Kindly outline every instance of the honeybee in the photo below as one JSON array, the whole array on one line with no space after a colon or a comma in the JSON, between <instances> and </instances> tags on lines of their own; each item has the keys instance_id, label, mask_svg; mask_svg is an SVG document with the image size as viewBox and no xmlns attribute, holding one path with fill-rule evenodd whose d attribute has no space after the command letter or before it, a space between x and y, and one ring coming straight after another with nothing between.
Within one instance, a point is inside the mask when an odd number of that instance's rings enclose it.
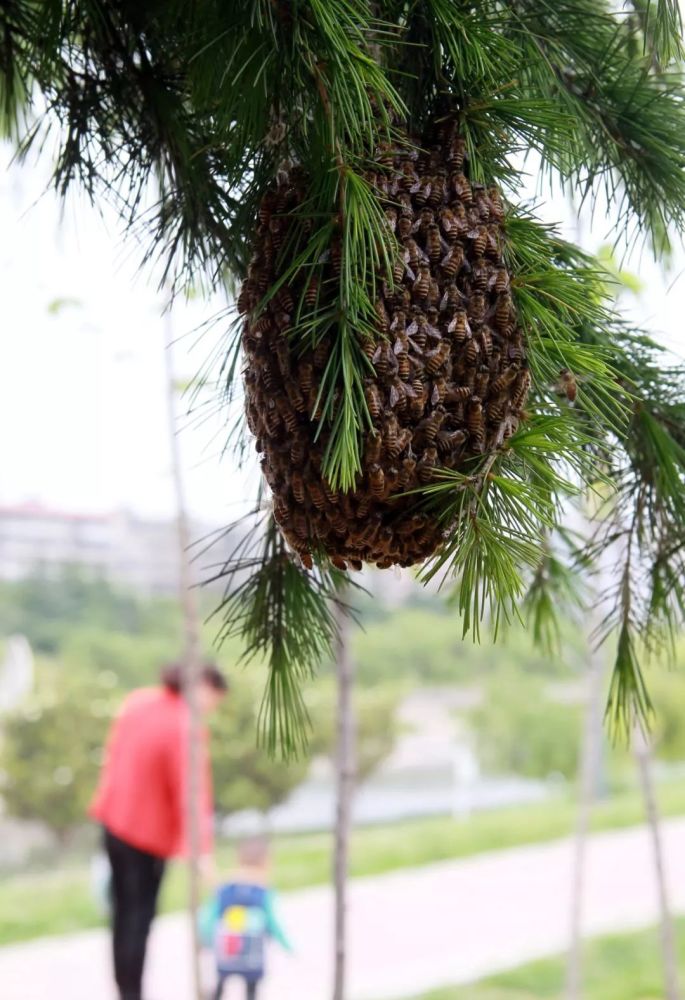
<instances>
[{"instance_id":1,"label":"honeybee","mask_svg":"<svg viewBox=\"0 0 685 1000\"><path fill-rule=\"evenodd\" d=\"M459 200L465 205L470 205L473 200L473 196L471 186L469 181L461 171L455 171L450 176L450 183L455 194Z\"/></svg>"},{"instance_id":2,"label":"honeybee","mask_svg":"<svg viewBox=\"0 0 685 1000\"><path fill-rule=\"evenodd\" d=\"M480 370L477 372L474 383L474 394L482 399L486 396L490 375L489 367L487 366L481 366Z\"/></svg>"},{"instance_id":3,"label":"honeybee","mask_svg":"<svg viewBox=\"0 0 685 1000\"><path fill-rule=\"evenodd\" d=\"M405 246L408 258L407 261L409 269L413 272L417 272L421 261L427 261L426 255L420 248L415 239L410 238L405 241Z\"/></svg>"},{"instance_id":4,"label":"honeybee","mask_svg":"<svg viewBox=\"0 0 685 1000\"><path fill-rule=\"evenodd\" d=\"M423 419L417 426L413 435L415 445L422 441L433 442L444 421L446 416L446 412L443 406L438 405L429 416Z\"/></svg>"},{"instance_id":5,"label":"honeybee","mask_svg":"<svg viewBox=\"0 0 685 1000\"><path fill-rule=\"evenodd\" d=\"M434 471L437 461L438 453L436 447L432 446L424 450L422 457L417 464L416 471L419 481L424 484L430 481L433 476Z\"/></svg>"},{"instance_id":6,"label":"honeybee","mask_svg":"<svg viewBox=\"0 0 685 1000\"><path fill-rule=\"evenodd\" d=\"M297 436L299 437L294 438L290 447L290 461L291 465L297 467L303 465L306 455L306 446L304 438Z\"/></svg>"},{"instance_id":7,"label":"honeybee","mask_svg":"<svg viewBox=\"0 0 685 1000\"><path fill-rule=\"evenodd\" d=\"M485 252L487 246L488 232L487 227L481 225L469 231L467 235L469 239L473 240L473 252L476 257L482 257Z\"/></svg>"},{"instance_id":8,"label":"honeybee","mask_svg":"<svg viewBox=\"0 0 685 1000\"><path fill-rule=\"evenodd\" d=\"M388 341L382 341L376 348L372 361L377 373L384 378L391 372L397 371L398 363L393 351Z\"/></svg>"},{"instance_id":9,"label":"honeybee","mask_svg":"<svg viewBox=\"0 0 685 1000\"><path fill-rule=\"evenodd\" d=\"M311 275L307 283L307 284L304 296L305 303L310 307L314 307L317 301L319 292L319 283L317 275Z\"/></svg>"},{"instance_id":10,"label":"honeybee","mask_svg":"<svg viewBox=\"0 0 685 1000\"><path fill-rule=\"evenodd\" d=\"M555 387L557 394L566 396L567 400L572 403L575 401L577 394L577 378L569 368L564 368L560 371L558 380Z\"/></svg>"},{"instance_id":11,"label":"honeybee","mask_svg":"<svg viewBox=\"0 0 685 1000\"><path fill-rule=\"evenodd\" d=\"M442 340L435 349L426 353L426 372L430 375L436 375L443 366L448 360L450 356L450 343L446 340Z\"/></svg>"},{"instance_id":12,"label":"honeybee","mask_svg":"<svg viewBox=\"0 0 685 1000\"><path fill-rule=\"evenodd\" d=\"M452 243L458 238L459 230L459 223L453 211L447 207L442 207L439 212L440 225L447 241Z\"/></svg>"},{"instance_id":13,"label":"honeybee","mask_svg":"<svg viewBox=\"0 0 685 1000\"><path fill-rule=\"evenodd\" d=\"M454 171L461 171L462 169L466 153L466 142L464 138L460 136L454 136L449 142L447 154L447 161Z\"/></svg>"},{"instance_id":14,"label":"honeybee","mask_svg":"<svg viewBox=\"0 0 685 1000\"><path fill-rule=\"evenodd\" d=\"M295 382L291 380L286 382L286 392L289 400L295 411L302 413L306 412L307 404L304 396Z\"/></svg>"},{"instance_id":15,"label":"honeybee","mask_svg":"<svg viewBox=\"0 0 685 1000\"><path fill-rule=\"evenodd\" d=\"M305 489L303 477L300 471L296 469L291 471L290 480L290 487L296 502L302 505L305 501Z\"/></svg>"},{"instance_id":16,"label":"honeybee","mask_svg":"<svg viewBox=\"0 0 685 1000\"><path fill-rule=\"evenodd\" d=\"M324 369L328 361L331 349L331 340L327 337L323 337L316 345L313 355L313 363L315 368L320 370Z\"/></svg>"},{"instance_id":17,"label":"honeybee","mask_svg":"<svg viewBox=\"0 0 685 1000\"><path fill-rule=\"evenodd\" d=\"M383 499L386 491L385 480L385 475L382 467L378 464L373 464L369 470L369 482L372 495L379 500Z\"/></svg>"},{"instance_id":18,"label":"honeybee","mask_svg":"<svg viewBox=\"0 0 685 1000\"><path fill-rule=\"evenodd\" d=\"M286 285L282 285L275 294L274 299L275 303L286 313L292 315L295 309L295 302L290 288Z\"/></svg>"},{"instance_id":19,"label":"honeybee","mask_svg":"<svg viewBox=\"0 0 685 1000\"><path fill-rule=\"evenodd\" d=\"M444 276L452 283L464 262L464 250L460 243L451 248L447 254L441 259L441 265Z\"/></svg>"},{"instance_id":20,"label":"honeybee","mask_svg":"<svg viewBox=\"0 0 685 1000\"><path fill-rule=\"evenodd\" d=\"M333 505L337 505L339 501L340 497L338 492L333 490L328 482L324 479L322 482L322 486L325 496L329 503Z\"/></svg>"},{"instance_id":21,"label":"honeybee","mask_svg":"<svg viewBox=\"0 0 685 1000\"><path fill-rule=\"evenodd\" d=\"M439 227L434 221L427 227L426 238L426 250L431 263L436 264L441 258L443 251L443 242L440 233Z\"/></svg>"},{"instance_id":22,"label":"honeybee","mask_svg":"<svg viewBox=\"0 0 685 1000\"><path fill-rule=\"evenodd\" d=\"M335 277L339 277L342 269L342 248L339 240L335 239L331 245L330 257L333 273Z\"/></svg>"},{"instance_id":23,"label":"honeybee","mask_svg":"<svg viewBox=\"0 0 685 1000\"><path fill-rule=\"evenodd\" d=\"M308 396L311 390L313 381L313 365L309 362L301 362L298 367L298 371L297 375L299 387L304 395Z\"/></svg>"},{"instance_id":24,"label":"honeybee","mask_svg":"<svg viewBox=\"0 0 685 1000\"><path fill-rule=\"evenodd\" d=\"M428 176L424 176L414 183L410 189L414 197L414 202L418 207L425 205L431 192L431 180Z\"/></svg>"},{"instance_id":25,"label":"honeybee","mask_svg":"<svg viewBox=\"0 0 685 1000\"><path fill-rule=\"evenodd\" d=\"M380 332L384 334L388 332L390 322L386 307L382 299L378 299L374 306L377 321L376 325Z\"/></svg>"},{"instance_id":26,"label":"honeybee","mask_svg":"<svg viewBox=\"0 0 685 1000\"><path fill-rule=\"evenodd\" d=\"M449 454L462 446L465 442L467 438L466 432L462 429L458 429L451 431L442 430L437 434L436 441L438 449L441 454Z\"/></svg>"},{"instance_id":27,"label":"honeybee","mask_svg":"<svg viewBox=\"0 0 685 1000\"><path fill-rule=\"evenodd\" d=\"M506 396L502 395L490 400L487 405L486 412L488 422L492 424L500 424L504 420L506 413L508 401Z\"/></svg>"},{"instance_id":28,"label":"honeybee","mask_svg":"<svg viewBox=\"0 0 685 1000\"><path fill-rule=\"evenodd\" d=\"M478 397L472 397L467 408L467 427L475 450L482 450L485 442L485 426L482 403Z\"/></svg>"},{"instance_id":29,"label":"honeybee","mask_svg":"<svg viewBox=\"0 0 685 1000\"><path fill-rule=\"evenodd\" d=\"M338 554L334 554L330 556L330 560L333 567L342 572L346 572L348 567L346 561Z\"/></svg>"},{"instance_id":30,"label":"honeybee","mask_svg":"<svg viewBox=\"0 0 685 1000\"><path fill-rule=\"evenodd\" d=\"M497 187L490 187L488 191L490 214L493 219L500 222L504 219L505 212L500 193Z\"/></svg>"},{"instance_id":31,"label":"honeybee","mask_svg":"<svg viewBox=\"0 0 685 1000\"><path fill-rule=\"evenodd\" d=\"M529 391L531 384L531 377L528 368L521 370L518 374L511 399L511 407L513 411L518 411L523 406Z\"/></svg>"},{"instance_id":32,"label":"honeybee","mask_svg":"<svg viewBox=\"0 0 685 1000\"><path fill-rule=\"evenodd\" d=\"M488 282L490 270L488 265L483 257L479 257L472 263L471 278L471 287L476 290L483 291L488 287Z\"/></svg>"},{"instance_id":33,"label":"honeybee","mask_svg":"<svg viewBox=\"0 0 685 1000\"><path fill-rule=\"evenodd\" d=\"M397 375L391 382L389 392L389 403L392 409L402 412L406 409L407 403L407 387Z\"/></svg>"},{"instance_id":34,"label":"honeybee","mask_svg":"<svg viewBox=\"0 0 685 1000\"><path fill-rule=\"evenodd\" d=\"M505 391L515 380L518 374L519 370L517 366L513 365L507 368L498 375L491 384L490 391L494 397Z\"/></svg>"},{"instance_id":35,"label":"honeybee","mask_svg":"<svg viewBox=\"0 0 685 1000\"><path fill-rule=\"evenodd\" d=\"M323 406L322 401L319 397L319 388L313 384L309 392L308 403L308 409L311 419L316 420L320 420L323 413Z\"/></svg>"},{"instance_id":36,"label":"honeybee","mask_svg":"<svg viewBox=\"0 0 685 1000\"><path fill-rule=\"evenodd\" d=\"M371 500L367 493L358 502L355 514L357 519L365 520L370 510ZM363 530L359 536L359 542L363 545L364 543Z\"/></svg>"},{"instance_id":37,"label":"honeybee","mask_svg":"<svg viewBox=\"0 0 685 1000\"><path fill-rule=\"evenodd\" d=\"M365 388L364 392L368 408L372 418L377 420L381 413L383 404L381 395L377 385L373 383L369 383Z\"/></svg>"},{"instance_id":38,"label":"honeybee","mask_svg":"<svg viewBox=\"0 0 685 1000\"><path fill-rule=\"evenodd\" d=\"M271 317L267 314L263 314L252 324L251 329L254 334L259 335L269 334L273 329L273 322Z\"/></svg>"},{"instance_id":39,"label":"honeybee","mask_svg":"<svg viewBox=\"0 0 685 1000\"><path fill-rule=\"evenodd\" d=\"M385 218L388 229L393 233L396 231L398 216L396 209L390 207L385 209Z\"/></svg>"},{"instance_id":40,"label":"honeybee","mask_svg":"<svg viewBox=\"0 0 685 1000\"><path fill-rule=\"evenodd\" d=\"M310 480L307 484L307 491L316 509L321 511L326 509L326 499L323 491L321 487L317 482Z\"/></svg>"},{"instance_id":41,"label":"honeybee","mask_svg":"<svg viewBox=\"0 0 685 1000\"><path fill-rule=\"evenodd\" d=\"M471 329L468 320L467 312L460 308L456 313L448 325L447 330L451 334L452 338L457 345L464 343L471 334Z\"/></svg>"},{"instance_id":42,"label":"honeybee","mask_svg":"<svg viewBox=\"0 0 685 1000\"><path fill-rule=\"evenodd\" d=\"M436 407L445 397L447 393L447 381L445 377L441 377L433 380L431 391L431 404Z\"/></svg>"},{"instance_id":43,"label":"honeybee","mask_svg":"<svg viewBox=\"0 0 685 1000\"><path fill-rule=\"evenodd\" d=\"M506 332L509 326L512 308L513 305L510 293L506 292L499 295L496 304L495 312L494 316L497 329L502 332Z\"/></svg>"},{"instance_id":44,"label":"honeybee","mask_svg":"<svg viewBox=\"0 0 685 1000\"><path fill-rule=\"evenodd\" d=\"M472 338L473 339L468 340L464 349L464 359L467 365L472 366L476 364L480 353L480 347L478 341Z\"/></svg>"},{"instance_id":45,"label":"honeybee","mask_svg":"<svg viewBox=\"0 0 685 1000\"><path fill-rule=\"evenodd\" d=\"M409 262L409 252L405 249L397 255L393 264L393 279L395 284L399 284L403 278Z\"/></svg>"},{"instance_id":46,"label":"honeybee","mask_svg":"<svg viewBox=\"0 0 685 1000\"><path fill-rule=\"evenodd\" d=\"M426 304L430 307L437 307L440 300L440 288L437 280L430 278L428 293L426 297Z\"/></svg>"},{"instance_id":47,"label":"honeybee","mask_svg":"<svg viewBox=\"0 0 685 1000\"><path fill-rule=\"evenodd\" d=\"M503 267L498 267L491 275L489 281L489 286L494 289L497 294L502 294L508 290L510 281L507 269Z\"/></svg>"},{"instance_id":48,"label":"honeybee","mask_svg":"<svg viewBox=\"0 0 685 1000\"><path fill-rule=\"evenodd\" d=\"M468 312L469 318L475 323L479 324L485 319L486 305L486 300L483 292L474 292L472 295L468 304Z\"/></svg>"},{"instance_id":49,"label":"honeybee","mask_svg":"<svg viewBox=\"0 0 685 1000\"><path fill-rule=\"evenodd\" d=\"M397 235L400 241L406 241L411 235L413 228L412 216L402 215L398 218L397 227Z\"/></svg>"},{"instance_id":50,"label":"honeybee","mask_svg":"<svg viewBox=\"0 0 685 1000\"><path fill-rule=\"evenodd\" d=\"M425 239L428 227L434 222L434 216L433 211L429 208L422 208L417 219L413 224L412 229L413 233L419 232L421 238Z\"/></svg>"},{"instance_id":51,"label":"honeybee","mask_svg":"<svg viewBox=\"0 0 685 1000\"><path fill-rule=\"evenodd\" d=\"M446 402L450 405L466 401L471 396L471 388L467 385L458 385L452 384L447 393L445 399Z\"/></svg>"},{"instance_id":52,"label":"honeybee","mask_svg":"<svg viewBox=\"0 0 685 1000\"><path fill-rule=\"evenodd\" d=\"M366 465L377 464L380 460L383 441L380 433L375 428L368 433L366 438L364 460Z\"/></svg>"},{"instance_id":53,"label":"honeybee","mask_svg":"<svg viewBox=\"0 0 685 1000\"><path fill-rule=\"evenodd\" d=\"M405 488L412 482L415 472L417 463L415 458L412 456L407 456L402 461L398 484L400 488Z\"/></svg>"},{"instance_id":54,"label":"honeybee","mask_svg":"<svg viewBox=\"0 0 685 1000\"><path fill-rule=\"evenodd\" d=\"M417 299L426 299L429 293L430 288L431 276L430 269L428 263L420 262L418 268L418 276L412 287L412 292Z\"/></svg>"},{"instance_id":55,"label":"honeybee","mask_svg":"<svg viewBox=\"0 0 685 1000\"><path fill-rule=\"evenodd\" d=\"M492 332L488 326L483 325L478 332L481 347L486 357L490 358L493 350L493 337Z\"/></svg>"}]
</instances>

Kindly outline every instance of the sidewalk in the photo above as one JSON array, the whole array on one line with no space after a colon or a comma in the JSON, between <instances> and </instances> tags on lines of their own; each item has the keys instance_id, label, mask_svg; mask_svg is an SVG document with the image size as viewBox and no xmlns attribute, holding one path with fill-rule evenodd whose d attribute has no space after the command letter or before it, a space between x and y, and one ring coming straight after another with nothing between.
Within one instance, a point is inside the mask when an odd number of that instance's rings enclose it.
<instances>
[{"instance_id":1,"label":"sidewalk","mask_svg":"<svg viewBox=\"0 0 685 1000\"><path fill-rule=\"evenodd\" d=\"M394 1000L450 983L464 982L562 950L567 946L571 858L571 841L563 840L353 881L350 894L350 1000ZM112 1000L107 936L96 931L0 949L0 993L3 1000ZM587 935L632 929L656 922L658 912L650 843L645 827L594 835L589 844L584 920ZM321 887L283 896L283 917L293 939L297 954L288 957L273 949L270 959L271 974L259 1000L329 1000L331 976L332 909L330 889ZM181 915L158 919L153 935L148 968L149 1000L186 1000L190 997L187 924ZM663 833L673 905L677 911L685 911L685 818L664 822Z\"/></svg>"}]
</instances>

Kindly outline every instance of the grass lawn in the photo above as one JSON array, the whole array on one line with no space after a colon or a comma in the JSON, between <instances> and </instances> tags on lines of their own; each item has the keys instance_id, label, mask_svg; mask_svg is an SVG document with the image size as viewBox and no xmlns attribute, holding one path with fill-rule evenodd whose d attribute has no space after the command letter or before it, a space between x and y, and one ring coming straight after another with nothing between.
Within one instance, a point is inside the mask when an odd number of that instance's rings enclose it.
<instances>
[{"instance_id":1,"label":"grass lawn","mask_svg":"<svg viewBox=\"0 0 685 1000\"><path fill-rule=\"evenodd\" d=\"M351 871L353 876L372 875L488 851L554 839L572 832L577 808L569 797L544 803L477 814L464 822L442 817L355 830L352 838ZM48 934L63 933L98 926L99 918L90 896L88 867L82 863L61 870L3 877L0 893L0 945ZM275 882L282 891L328 882L331 863L331 835L325 834L280 837L275 842ZM594 830L626 827L643 821L643 806L637 792L619 795L595 807L593 822ZM162 909L167 912L182 908L185 898L185 877L181 866L173 866L163 888ZM658 797L663 815L685 815L685 783L677 781L661 784ZM231 868L231 845L221 844L217 850L218 871Z\"/></svg>"},{"instance_id":2,"label":"grass lawn","mask_svg":"<svg viewBox=\"0 0 685 1000\"><path fill-rule=\"evenodd\" d=\"M658 930L650 930L633 934L600 938L587 943L584 950L584 1000L662 1000L664 994ZM563 996L565 965L562 957L529 964L478 983L435 991L415 1000L553 1000ZM685 982L685 921L678 921L678 951L681 979Z\"/></svg>"}]
</instances>

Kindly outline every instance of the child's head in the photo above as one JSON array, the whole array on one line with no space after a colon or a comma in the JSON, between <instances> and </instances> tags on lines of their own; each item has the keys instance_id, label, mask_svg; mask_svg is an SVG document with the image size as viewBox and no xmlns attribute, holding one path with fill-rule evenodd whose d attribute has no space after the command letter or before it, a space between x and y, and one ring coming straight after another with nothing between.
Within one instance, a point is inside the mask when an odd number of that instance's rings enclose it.
<instances>
[{"instance_id":1,"label":"child's head","mask_svg":"<svg viewBox=\"0 0 685 1000\"><path fill-rule=\"evenodd\" d=\"M239 866L245 868L264 869L268 868L270 857L270 846L267 837L263 836L254 836L240 841L237 846L237 858Z\"/></svg>"}]
</instances>

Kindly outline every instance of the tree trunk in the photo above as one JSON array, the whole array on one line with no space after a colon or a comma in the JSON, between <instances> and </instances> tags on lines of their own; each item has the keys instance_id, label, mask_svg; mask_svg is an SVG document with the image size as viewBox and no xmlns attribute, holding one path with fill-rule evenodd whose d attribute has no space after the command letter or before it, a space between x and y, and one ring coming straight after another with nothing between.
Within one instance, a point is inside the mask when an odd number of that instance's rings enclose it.
<instances>
[{"instance_id":1,"label":"tree trunk","mask_svg":"<svg viewBox=\"0 0 685 1000\"><path fill-rule=\"evenodd\" d=\"M169 429L173 479L175 498L179 564L179 592L183 615L184 633L184 649L185 691L189 707L187 814L189 865L188 908L191 923L193 992L194 1000L202 1000L200 961L200 944L197 923L197 914L200 902L200 751L201 725L197 687L201 665L200 624L189 549L191 539L185 497L183 470L178 431L176 409L176 389L173 364L173 330L170 303L164 313L165 355Z\"/></svg>"},{"instance_id":2,"label":"tree trunk","mask_svg":"<svg viewBox=\"0 0 685 1000\"><path fill-rule=\"evenodd\" d=\"M654 866L658 892L660 915L660 928L665 994L666 1000L680 1000L681 994L679 986L677 955L674 927L669 901L660 825L660 820L652 773L652 758L649 744L642 730L636 727L633 737L633 746L641 783L647 821L651 836L653 847Z\"/></svg>"},{"instance_id":3,"label":"tree trunk","mask_svg":"<svg viewBox=\"0 0 685 1000\"><path fill-rule=\"evenodd\" d=\"M346 972L346 934L348 866L352 803L355 781L355 722L352 701L354 670L349 643L350 622L343 610L339 607L336 612L340 634L337 650L337 739L336 762L336 812L334 870L335 913L334 934L335 959L334 974L333 1000L345 1000Z\"/></svg>"},{"instance_id":4,"label":"tree trunk","mask_svg":"<svg viewBox=\"0 0 685 1000\"><path fill-rule=\"evenodd\" d=\"M582 993L582 914L585 878L587 842L593 802L597 796L602 734L602 707L603 656L600 650L592 650L587 678L587 699L584 716L581 756L581 775L577 821L573 849L570 921L570 937L566 973L566 1000L580 1000Z\"/></svg>"}]
</instances>

